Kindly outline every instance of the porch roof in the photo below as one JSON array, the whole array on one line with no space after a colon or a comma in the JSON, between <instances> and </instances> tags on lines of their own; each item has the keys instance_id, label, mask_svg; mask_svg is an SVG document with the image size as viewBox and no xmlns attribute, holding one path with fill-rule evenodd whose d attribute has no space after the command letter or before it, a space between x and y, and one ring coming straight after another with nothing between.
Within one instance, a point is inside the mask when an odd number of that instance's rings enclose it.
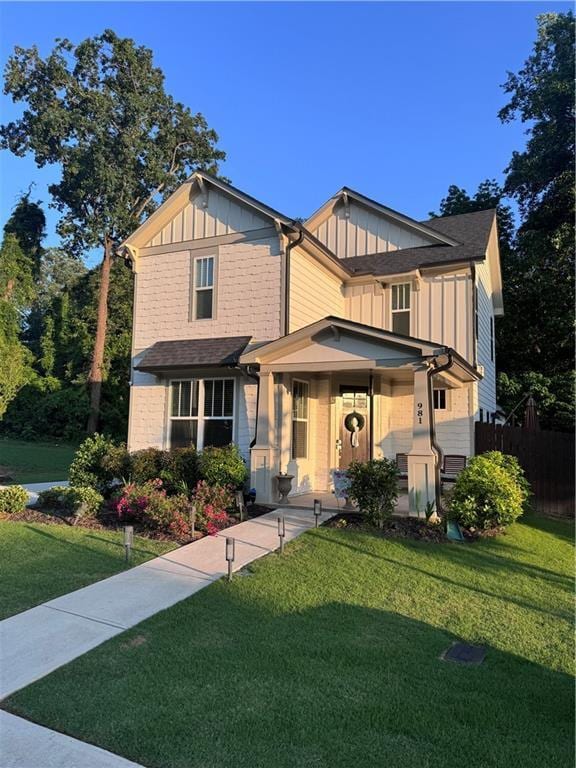
<instances>
[{"instance_id":1,"label":"porch roof","mask_svg":"<svg viewBox=\"0 0 576 768\"><path fill-rule=\"evenodd\" d=\"M437 365L451 361L450 371L444 374L446 379L455 378L457 387L462 383L480 379L482 375L452 348L429 341L402 335L334 316L329 316L281 338L247 349L240 357L240 364L259 365L262 371L295 372L372 370L409 372L415 366L427 361Z\"/></svg>"}]
</instances>

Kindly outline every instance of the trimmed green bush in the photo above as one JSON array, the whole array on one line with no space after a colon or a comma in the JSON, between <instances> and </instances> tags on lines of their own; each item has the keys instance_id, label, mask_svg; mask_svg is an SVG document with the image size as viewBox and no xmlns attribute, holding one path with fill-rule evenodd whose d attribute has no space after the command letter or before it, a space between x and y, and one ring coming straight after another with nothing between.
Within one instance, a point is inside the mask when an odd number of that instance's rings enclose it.
<instances>
[{"instance_id":1,"label":"trimmed green bush","mask_svg":"<svg viewBox=\"0 0 576 768\"><path fill-rule=\"evenodd\" d=\"M28 492L21 486L15 485L0 489L0 513L7 514L12 514L22 512L24 511L28 503Z\"/></svg>"},{"instance_id":2,"label":"trimmed green bush","mask_svg":"<svg viewBox=\"0 0 576 768\"><path fill-rule=\"evenodd\" d=\"M164 483L165 487L170 494L179 493L191 494L199 481L198 456L196 449L192 447L177 448L165 453L163 460L163 468L160 476Z\"/></svg>"},{"instance_id":3,"label":"trimmed green bush","mask_svg":"<svg viewBox=\"0 0 576 768\"><path fill-rule=\"evenodd\" d=\"M235 489L242 488L248 477L248 470L237 446L233 444L225 447L210 447L203 450L199 455L198 459L199 475L209 486L230 486Z\"/></svg>"},{"instance_id":4,"label":"trimmed green bush","mask_svg":"<svg viewBox=\"0 0 576 768\"><path fill-rule=\"evenodd\" d=\"M130 475L132 482L138 485L143 484L160 477L165 465L167 452L161 450L156 448L151 447L130 453Z\"/></svg>"},{"instance_id":5,"label":"trimmed green bush","mask_svg":"<svg viewBox=\"0 0 576 768\"><path fill-rule=\"evenodd\" d=\"M472 457L465 469L460 472L449 497L448 516L466 528L486 530L504 527L514 522L523 513L523 506L526 500L525 492L513 475L509 462L500 463L500 459L484 455Z\"/></svg>"},{"instance_id":6,"label":"trimmed green bush","mask_svg":"<svg viewBox=\"0 0 576 768\"><path fill-rule=\"evenodd\" d=\"M69 487L59 486L54 487L43 491L39 494L39 506L79 517L95 517L100 509L104 500L102 495L91 487L81 486Z\"/></svg>"},{"instance_id":7,"label":"trimmed green bush","mask_svg":"<svg viewBox=\"0 0 576 768\"><path fill-rule=\"evenodd\" d=\"M348 491L349 498L357 504L361 512L365 514L368 520L373 524L381 527L384 521L391 516L398 496L398 471L395 461L384 458L365 462L352 462L346 471L350 481Z\"/></svg>"},{"instance_id":8,"label":"trimmed green bush","mask_svg":"<svg viewBox=\"0 0 576 768\"><path fill-rule=\"evenodd\" d=\"M524 472L518 461L517 457L503 453L499 451L491 451L480 454L503 469L518 486L523 496L523 508L526 512L530 507L530 498L532 494L530 485L525 477Z\"/></svg>"},{"instance_id":9,"label":"trimmed green bush","mask_svg":"<svg viewBox=\"0 0 576 768\"><path fill-rule=\"evenodd\" d=\"M126 480L130 477L131 469L131 458L124 443L116 444L111 444L101 460L101 465L103 470L110 479Z\"/></svg>"},{"instance_id":10,"label":"trimmed green bush","mask_svg":"<svg viewBox=\"0 0 576 768\"><path fill-rule=\"evenodd\" d=\"M114 478L113 474L104 465L104 459L116 445L109 437L96 433L84 440L76 453L69 472L70 485L76 487L92 487L102 494L106 491Z\"/></svg>"}]
</instances>

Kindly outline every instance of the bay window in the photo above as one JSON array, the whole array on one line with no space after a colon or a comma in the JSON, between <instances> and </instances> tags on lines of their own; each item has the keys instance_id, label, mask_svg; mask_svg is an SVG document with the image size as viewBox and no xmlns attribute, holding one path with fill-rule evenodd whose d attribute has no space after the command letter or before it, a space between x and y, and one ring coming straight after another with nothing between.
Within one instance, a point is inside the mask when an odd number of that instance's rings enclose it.
<instances>
[{"instance_id":1,"label":"bay window","mask_svg":"<svg viewBox=\"0 0 576 768\"><path fill-rule=\"evenodd\" d=\"M233 440L235 386L234 379L173 380L170 385L170 393L169 439L171 448L195 446L199 450L209 446L222 446L230 444Z\"/></svg>"}]
</instances>

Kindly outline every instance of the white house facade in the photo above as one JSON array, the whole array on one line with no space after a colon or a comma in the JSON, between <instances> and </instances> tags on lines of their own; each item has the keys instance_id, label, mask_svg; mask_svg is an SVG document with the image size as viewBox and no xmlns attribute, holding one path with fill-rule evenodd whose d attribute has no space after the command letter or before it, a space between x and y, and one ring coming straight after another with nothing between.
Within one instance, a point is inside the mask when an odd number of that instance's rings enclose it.
<instances>
[{"instance_id":1,"label":"white house facade","mask_svg":"<svg viewBox=\"0 0 576 768\"><path fill-rule=\"evenodd\" d=\"M303 224L291 219L227 184L198 171L175 192L120 248L136 273L128 449L237 444L251 470L251 482L261 501L277 500L276 477L280 471L294 476L292 494L330 491L334 469L343 469L354 459L406 456L412 510L438 499L438 473L443 454L470 456L474 449L474 421L493 419L496 412L494 342L494 318L504 312L495 214L494 210L418 222L344 187Z\"/></svg>"}]
</instances>

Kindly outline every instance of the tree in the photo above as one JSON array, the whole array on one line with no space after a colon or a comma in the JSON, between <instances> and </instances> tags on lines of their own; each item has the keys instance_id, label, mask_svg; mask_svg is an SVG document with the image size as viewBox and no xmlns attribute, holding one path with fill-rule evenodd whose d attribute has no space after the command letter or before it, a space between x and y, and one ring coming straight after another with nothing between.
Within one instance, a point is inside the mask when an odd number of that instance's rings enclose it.
<instances>
[{"instance_id":1,"label":"tree","mask_svg":"<svg viewBox=\"0 0 576 768\"><path fill-rule=\"evenodd\" d=\"M4 232L14 234L22 250L31 261L33 278L38 278L43 251L42 244L45 234L46 220L40 202L30 202L30 196L31 192L29 191L20 197L10 217L4 227Z\"/></svg>"},{"instance_id":2,"label":"tree","mask_svg":"<svg viewBox=\"0 0 576 768\"><path fill-rule=\"evenodd\" d=\"M508 339L505 369L516 374L537 370L548 376L572 370L574 358L574 171L575 155L574 132L575 105L574 86L574 14L569 13L545 14L538 17L538 33L533 52L517 74L509 73L503 90L511 96L509 103L498 114L504 123L517 118L530 124L527 130L528 140L524 151L514 153L507 169L505 192L518 202L522 218L515 244L514 274L508 284L507 316L501 326L502 339Z\"/></svg>"},{"instance_id":3,"label":"tree","mask_svg":"<svg viewBox=\"0 0 576 768\"><path fill-rule=\"evenodd\" d=\"M5 236L0 251L0 418L2 418L9 404L32 375L32 356L20 341L23 311L30 303L34 294L32 275L33 267L32 261L23 252L15 235L11 233Z\"/></svg>"},{"instance_id":4,"label":"tree","mask_svg":"<svg viewBox=\"0 0 576 768\"><path fill-rule=\"evenodd\" d=\"M88 432L94 431L98 423L103 378L111 268L116 244L129 235L156 206L197 168L215 174L225 153L216 148L217 136L200 113L195 114L166 93L162 71L153 65L152 52L128 39L119 38L111 29L74 46L69 40L60 40L44 60L35 46L28 49L17 47L7 63L4 89L15 101L27 104L22 117L0 128L0 144L20 157L31 151L38 165L61 164L61 180L50 187L54 206L63 214L57 228L67 247L77 254L95 246L103 249L95 340L89 376L91 404Z\"/></svg>"}]
</instances>

